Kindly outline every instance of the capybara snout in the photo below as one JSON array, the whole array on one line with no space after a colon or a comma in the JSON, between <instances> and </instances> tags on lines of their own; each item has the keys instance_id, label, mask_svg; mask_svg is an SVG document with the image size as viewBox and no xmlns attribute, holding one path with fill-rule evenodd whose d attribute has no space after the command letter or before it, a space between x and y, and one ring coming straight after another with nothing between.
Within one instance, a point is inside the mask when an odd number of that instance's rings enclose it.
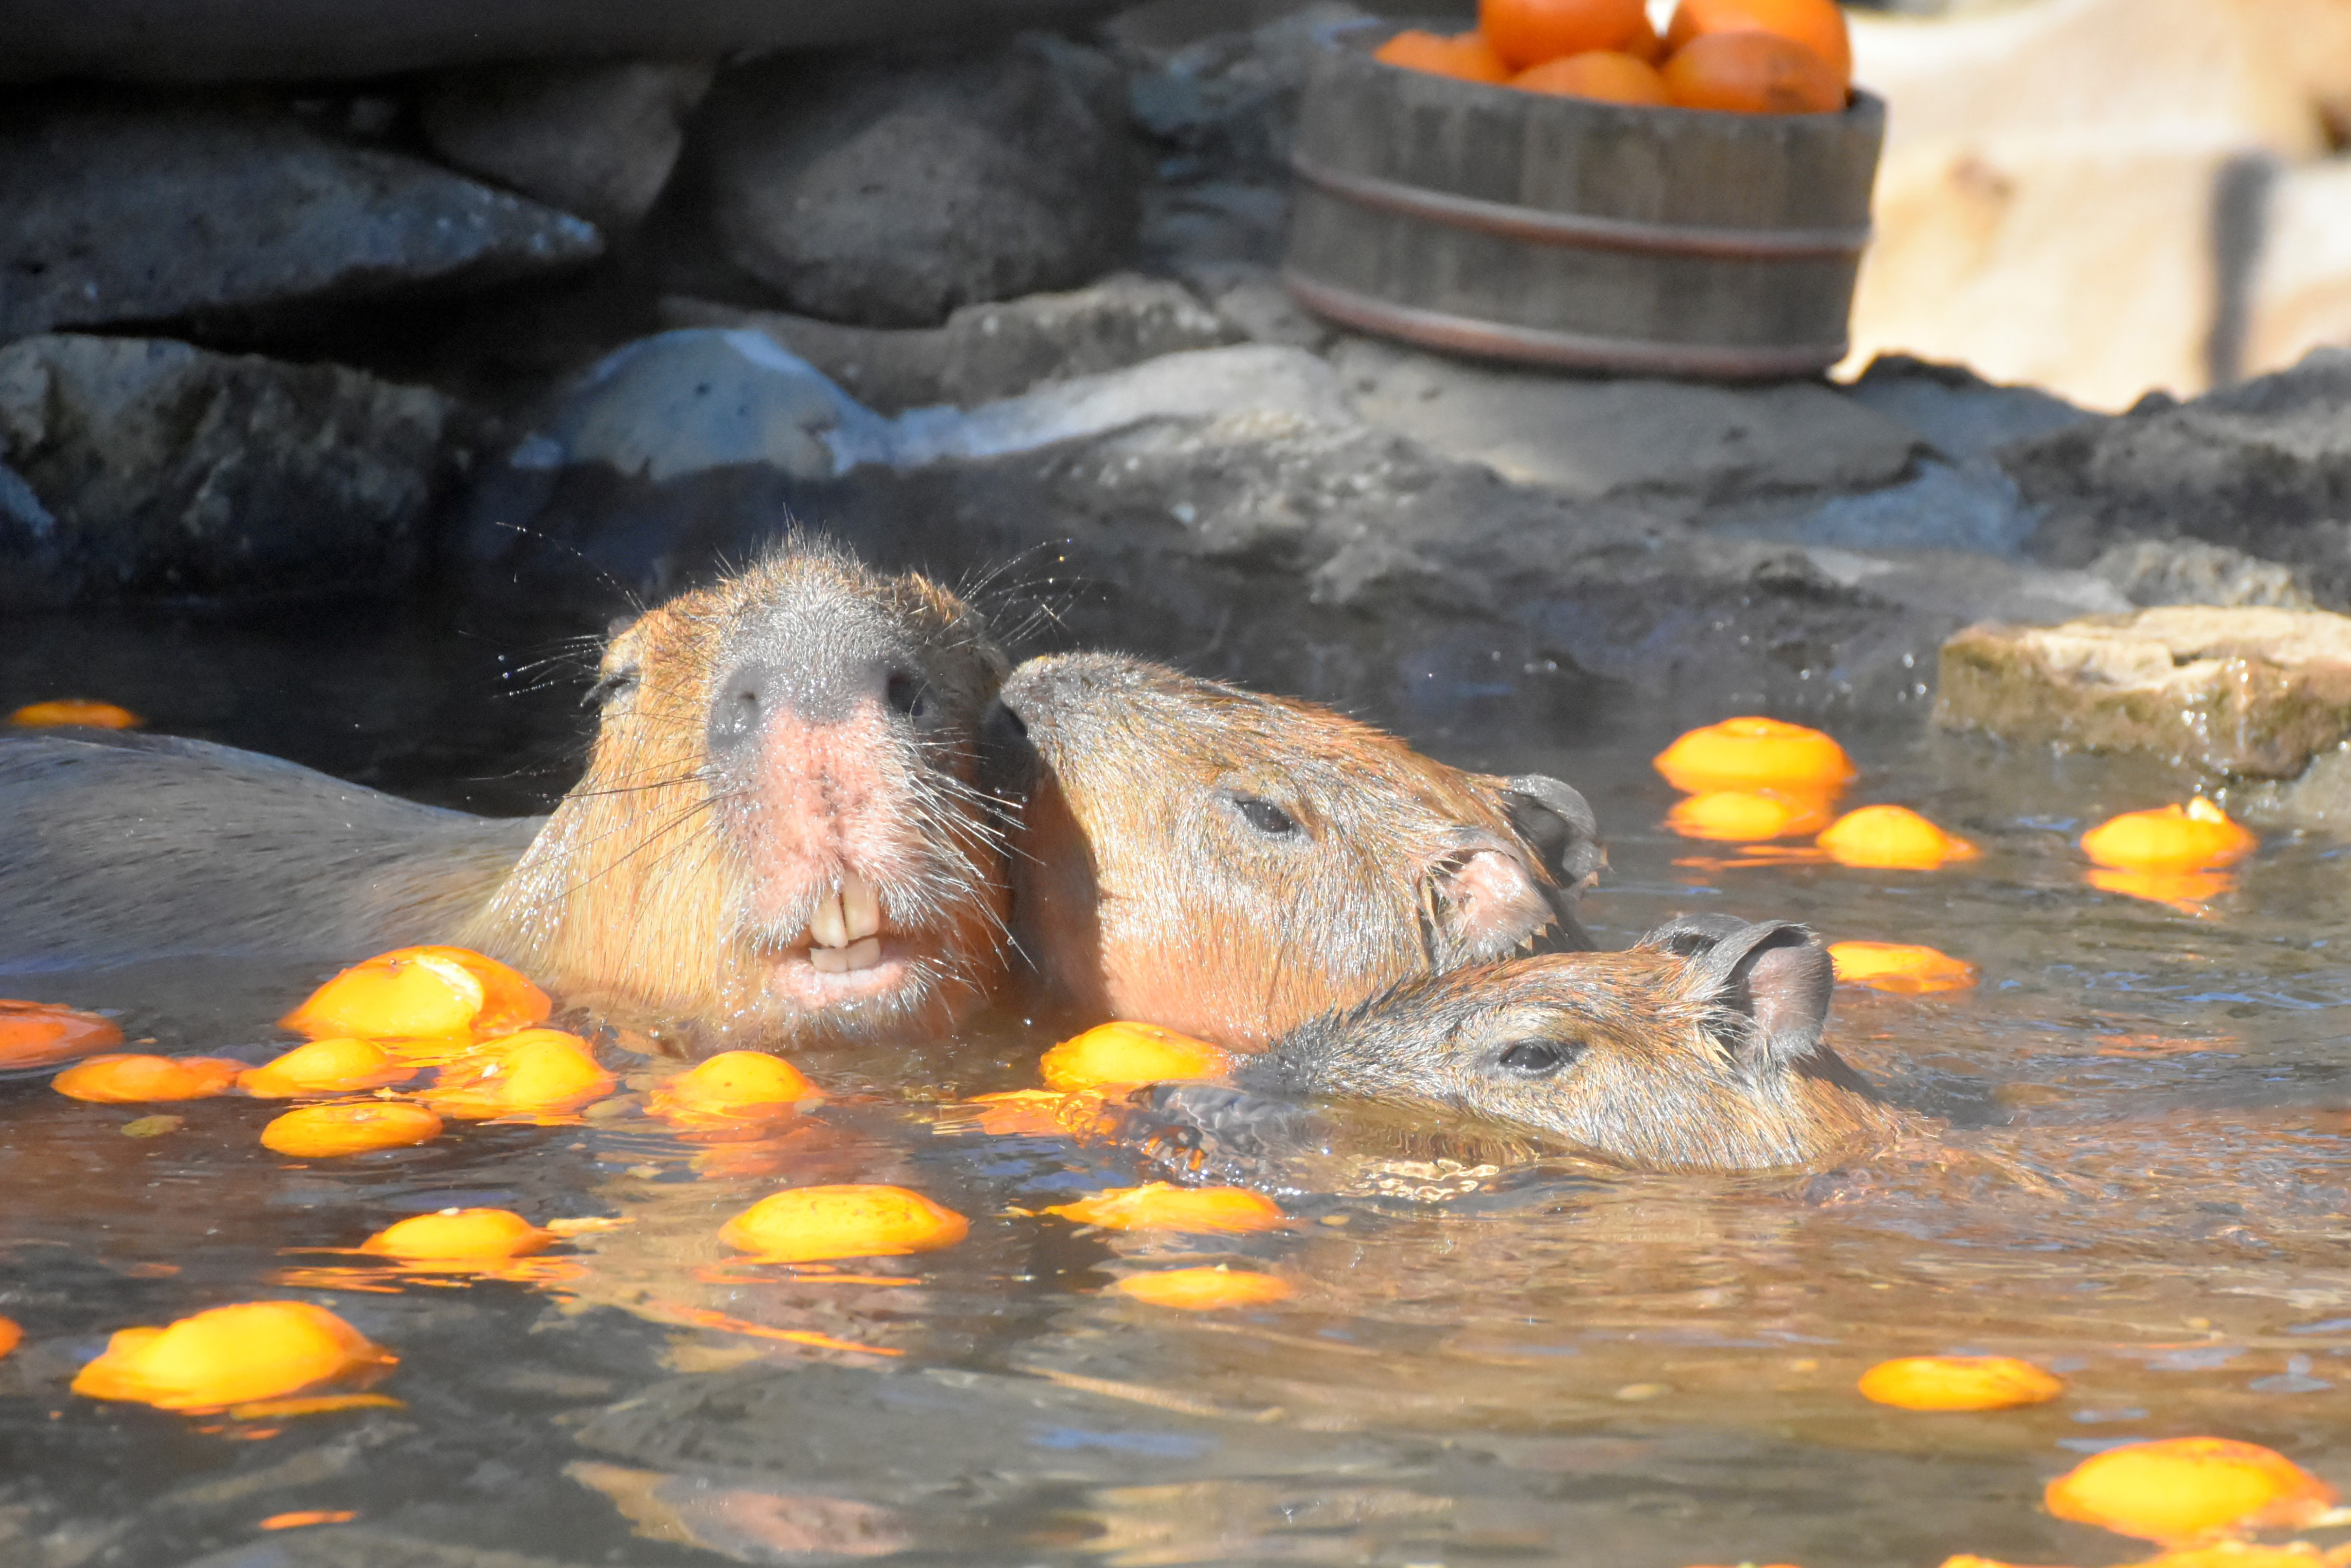
<instances>
[{"instance_id":1,"label":"capybara snout","mask_svg":"<svg viewBox=\"0 0 2351 1568\"><path fill-rule=\"evenodd\" d=\"M1626 952L1540 956L1405 982L1370 1003L1302 1026L1242 1071L1241 1083L1261 1091L1443 1105L1632 1166L1657 1169L1740 1170L1819 1165L1889 1137L1904 1121L1823 1041L1834 977L1827 954L1805 927L1698 915L1666 923Z\"/></svg>"},{"instance_id":2,"label":"capybara snout","mask_svg":"<svg viewBox=\"0 0 2351 1568\"><path fill-rule=\"evenodd\" d=\"M1499 958L1544 936L1558 946L1588 946L1573 915L1574 898L1605 862L1588 807L1573 789L1549 778L1501 779L1466 773L1422 756L1383 732L1311 704L1261 695L1119 655L1071 653L1029 661L1007 682L987 727L990 779L1023 803L1014 873L1016 932L1058 997L1078 1013L1145 1019L1246 1050L1259 1049L1292 1024L1374 993L1409 975Z\"/></svg>"},{"instance_id":3,"label":"capybara snout","mask_svg":"<svg viewBox=\"0 0 2351 1568\"><path fill-rule=\"evenodd\" d=\"M839 550L798 538L744 572L649 612L612 638L601 665L600 727L587 776L562 803L470 935L562 992L782 1042L952 1024L977 1006L1001 973L1006 897L999 825L976 786L980 719L1008 668L978 614L925 578L875 573Z\"/></svg>"}]
</instances>

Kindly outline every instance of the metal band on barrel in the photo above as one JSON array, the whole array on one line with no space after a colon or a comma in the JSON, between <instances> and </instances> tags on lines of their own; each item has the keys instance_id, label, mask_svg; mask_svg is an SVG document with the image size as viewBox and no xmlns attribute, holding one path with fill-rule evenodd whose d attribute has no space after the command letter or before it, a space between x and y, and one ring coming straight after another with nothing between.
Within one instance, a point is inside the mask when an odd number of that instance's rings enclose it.
<instances>
[{"instance_id":1,"label":"metal band on barrel","mask_svg":"<svg viewBox=\"0 0 2351 1568\"><path fill-rule=\"evenodd\" d=\"M1302 153L1293 152L1290 164L1299 179L1352 204L1450 226L1551 245L1681 256L1761 260L1858 256L1870 238L1870 226L1819 230L1775 230L1671 225L1537 209L1421 188L1384 178L1333 170Z\"/></svg>"},{"instance_id":2,"label":"metal band on barrel","mask_svg":"<svg viewBox=\"0 0 2351 1568\"><path fill-rule=\"evenodd\" d=\"M1290 267L1281 273L1285 287L1299 303L1323 317L1352 326L1457 352L1536 361L1566 367L1734 379L1771 379L1818 373L1845 357L1847 343L1783 347L1718 347L1612 338L1505 324L1388 301L1311 278Z\"/></svg>"}]
</instances>

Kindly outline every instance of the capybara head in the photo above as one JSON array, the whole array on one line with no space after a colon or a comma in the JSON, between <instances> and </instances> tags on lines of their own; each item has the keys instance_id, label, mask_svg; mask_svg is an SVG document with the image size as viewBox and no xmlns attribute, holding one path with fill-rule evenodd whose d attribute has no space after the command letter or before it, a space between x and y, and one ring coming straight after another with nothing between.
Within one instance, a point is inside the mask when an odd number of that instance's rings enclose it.
<instances>
[{"instance_id":1,"label":"capybara head","mask_svg":"<svg viewBox=\"0 0 2351 1568\"><path fill-rule=\"evenodd\" d=\"M1311 703L1265 696L1123 656L1067 653L1029 661L1008 680L988 726L992 776L1023 802L1013 859L1015 934L1051 993L1076 1013L1149 1021L1244 1050L1258 1050L1300 1021L1373 995L1408 976L1503 957L1545 934L1562 946L1589 946L1573 917L1574 897L1605 862L1587 805L1555 779L1476 776L1432 760L1383 732Z\"/></svg>"},{"instance_id":2,"label":"capybara head","mask_svg":"<svg viewBox=\"0 0 2351 1568\"><path fill-rule=\"evenodd\" d=\"M647 612L610 640L594 695L602 709L590 765L477 923L475 940L559 992L778 1044L949 1025L974 1009L1004 971L1006 902L1000 827L975 787L979 721L1008 668L978 614L924 577L880 575L836 549L796 537L745 571Z\"/></svg>"},{"instance_id":3,"label":"capybara head","mask_svg":"<svg viewBox=\"0 0 2351 1568\"><path fill-rule=\"evenodd\" d=\"M1822 1040L1834 980L1830 957L1806 928L1792 924L1699 915L1667 923L1625 952L1539 956L1409 981L1353 1010L1309 1022L1242 1070L1238 1082L1255 1090L1446 1106L1638 1168L1723 1171L1821 1166L1888 1140L1904 1120Z\"/></svg>"}]
</instances>

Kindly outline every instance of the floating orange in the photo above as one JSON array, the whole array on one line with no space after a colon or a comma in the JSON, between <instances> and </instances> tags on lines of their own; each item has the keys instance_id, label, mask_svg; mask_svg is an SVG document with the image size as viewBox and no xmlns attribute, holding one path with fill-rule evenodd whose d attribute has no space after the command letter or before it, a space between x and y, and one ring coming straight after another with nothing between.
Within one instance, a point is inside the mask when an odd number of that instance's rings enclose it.
<instances>
[{"instance_id":1,"label":"floating orange","mask_svg":"<svg viewBox=\"0 0 2351 1568\"><path fill-rule=\"evenodd\" d=\"M1786 794L1773 791L1713 790L1687 797L1674 807L1667 818L1667 827L1682 836L1715 841L1756 842L1787 836L1817 834L1829 821L1827 802L1820 797Z\"/></svg>"},{"instance_id":2,"label":"floating orange","mask_svg":"<svg viewBox=\"0 0 2351 1568\"><path fill-rule=\"evenodd\" d=\"M1510 85L1521 89L1616 103L1662 105L1669 101L1664 81L1655 68L1633 53L1621 50L1591 50L1537 65L1511 78Z\"/></svg>"},{"instance_id":3,"label":"floating orange","mask_svg":"<svg viewBox=\"0 0 2351 1568\"><path fill-rule=\"evenodd\" d=\"M55 699L29 704L12 712L8 723L27 727L81 727L115 729L137 727L144 721L130 710L110 703L81 699Z\"/></svg>"},{"instance_id":4,"label":"floating orange","mask_svg":"<svg viewBox=\"0 0 2351 1568\"><path fill-rule=\"evenodd\" d=\"M353 1037L334 1037L307 1043L238 1076L238 1086L256 1097L276 1098L349 1092L381 1087L404 1081L420 1070L413 1064L402 1061L375 1043Z\"/></svg>"},{"instance_id":5,"label":"floating orange","mask_svg":"<svg viewBox=\"0 0 2351 1568\"><path fill-rule=\"evenodd\" d=\"M261 1143L277 1153L298 1158L324 1157L364 1153L423 1144L440 1134L443 1125L440 1117L423 1106L402 1101L369 1100L304 1107L287 1112L270 1122L262 1131Z\"/></svg>"},{"instance_id":6,"label":"floating orange","mask_svg":"<svg viewBox=\"0 0 2351 1568\"><path fill-rule=\"evenodd\" d=\"M1933 870L1946 863L1978 858L1980 852L1968 841L1948 833L1917 812L1898 805L1868 806L1847 813L1820 834L1815 841L1835 860L1847 866L1870 869Z\"/></svg>"},{"instance_id":7,"label":"floating orange","mask_svg":"<svg viewBox=\"0 0 2351 1568\"><path fill-rule=\"evenodd\" d=\"M1481 33L1475 30L1450 37L1416 29L1408 29L1398 33L1374 51L1374 57L1391 66L1463 79L1499 84L1507 81L1513 72Z\"/></svg>"},{"instance_id":8,"label":"floating orange","mask_svg":"<svg viewBox=\"0 0 2351 1568\"><path fill-rule=\"evenodd\" d=\"M246 1069L244 1063L225 1059L204 1057L170 1058L146 1054L111 1054L90 1057L58 1073L51 1082L57 1092L82 1101L112 1103L176 1101L210 1097L225 1093Z\"/></svg>"},{"instance_id":9,"label":"floating orange","mask_svg":"<svg viewBox=\"0 0 2351 1568\"><path fill-rule=\"evenodd\" d=\"M1232 1270L1221 1265L1196 1267L1129 1275L1118 1280L1113 1288L1120 1293L1152 1304L1190 1311L1271 1304L1292 1296L1292 1286L1278 1277L1256 1271Z\"/></svg>"},{"instance_id":10,"label":"floating orange","mask_svg":"<svg viewBox=\"0 0 2351 1568\"><path fill-rule=\"evenodd\" d=\"M2200 795L2185 804L2121 814L2087 831L2079 841L2084 852L2098 865L2121 870L2162 873L2185 873L2213 870L2232 864L2258 848L2258 839Z\"/></svg>"},{"instance_id":11,"label":"floating orange","mask_svg":"<svg viewBox=\"0 0 2351 1568\"><path fill-rule=\"evenodd\" d=\"M1279 1206L1258 1193L1232 1186L1188 1188L1155 1182L1132 1187L1105 1190L1079 1201L1049 1208L1044 1212L1113 1230L1162 1229L1191 1232L1255 1232L1280 1228L1288 1219Z\"/></svg>"},{"instance_id":12,"label":"floating orange","mask_svg":"<svg viewBox=\"0 0 2351 1568\"><path fill-rule=\"evenodd\" d=\"M692 1117L755 1117L778 1111L817 1095L813 1085L789 1063L766 1051L729 1051L713 1056L654 1088L647 1096L647 1108L659 1114Z\"/></svg>"},{"instance_id":13,"label":"floating orange","mask_svg":"<svg viewBox=\"0 0 2351 1568\"><path fill-rule=\"evenodd\" d=\"M202 1409L275 1397L338 1377L379 1371L397 1359L327 1309L299 1301L261 1301L214 1308L160 1328L129 1328L112 1334L107 1349L72 1381L72 1391L96 1398L141 1402L169 1409Z\"/></svg>"},{"instance_id":14,"label":"floating orange","mask_svg":"<svg viewBox=\"0 0 2351 1568\"><path fill-rule=\"evenodd\" d=\"M1479 28L1499 57L1517 70L1589 50L1617 48L1635 37L1646 19L1645 0L1479 0Z\"/></svg>"},{"instance_id":15,"label":"floating orange","mask_svg":"<svg viewBox=\"0 0 2351 1568\"><path fill-rule=\"evenodd\" d=\"M13 1321L4 1316L0 1316L0 1357L4 1357L15 1349L21 1343L23 1336L21 1327Z\"/></svg>"},{"instance_id":16,"label":"floating orange","mask_svg":"<svg viewBox=\"0 0 2351 1568\"><path fill-rule=\"evenodd\" d=\"M812 1262L851 1258L896 1256L946 1248L963 1240L970 1228L965 1217L904 1187L876 1184L844 1184L790 1189L769 1196L726 1224L718 1234L726 1244L771 1262Z\"/></svg>"},{"instance_id":17,"label":"floating orange","mask_svg":"<svg viewBox=\"0 0 2351 1568\"><path fill-rule=\"evenodd\" d=\"M314 1039L346 1035L374 1039L446 1037L471 1034L486 1038L523 1029L549 1016L552 1001L524 976L499 962L465 948L421 946L383 954L338 973L282 1021L285 1027Z\"/></svg>"},{"instance_id":18,"label":"floating orange","mask_svg":"<svg viewBox=\"0 0 2351 1568\"><path fill-rule=\"evenodd\" d=\"M1056 1089L1073 1090L1218 1076L1230 1066L1230 1055L1216 1045L1156 1026L1131 1021L1116 1021L1096 1027L1051 1048L1040 1058L1040 1068L1046 1083Z\"/></svg>"},{"instance_id":19,"label":"floating orange","mask_svg":"<svg viewBox=\"0 0 2351 1568\"><path fill-rule=\"evenodd\" d=\"M112 1021L102 1017L55 1005L24 1000L0 999L0 1071L40 1068L70 1061L122 1042L121 1031Z\"/></svg>"},{"instance_id":20,"label":"floating orange","mask_svg":"<svg viewBox=\"0 0 2351 1568\"><path fill-rule=\"evenodd\" d=\"M587 1040L561 1030L537 1028L486 1042L477 1054L444 1067L427 1100L437 1111L464 1119L483 1119L517 1113L562 1113L611 1092L616 1079L597 1061Z\"/></svg>"},{"instance_id":21,"label":"floating orange","mask_svg":"<svg viewBox=\"0 0 2351 1568\"><path fill-rule=\"evenodd\" d=\"M1684 734L1654 759L1654 765L1673 787L1687 793L1766 790L1833 799L1857 775L1848 757L1834 738L1818 730L1762 716L1748 716L1729 718Z\"/></svg>"},{"instance_id":22,"label":"floating orange","mask_svg":"<svg viewBox=\"0 0 2351 1568\"><path fill-rule=\"evenodd\" d=\"M1886 1361L1869 1369L1857 1383L1860 1393L1876 1403L1917 1411L1966 1411L1996 1409L2045 1402L2064 1392L2064 1380L2027 1362L2007 1356L1915 1356Z\"/></svg>"},{"instance_id":23,"label":"floating orange","mask_svg":"<svg viewBox=\"0 0 2351 1568\"><path fill-rule=\"evenodd\" d=\"M1665 39L1667 50L1678 50L1701 35L1729 31L1757 31L1774 34L1807 48L1835 74L1841 84L1850 82L1852 72L1850 36L1844 12L1834 0L1678 0Z\"/></svg>"},{"instance_id":24,"label":"floating orange","mask_svg":"<svg viewBox=\"0 0 2351 1568\"><path fill-rule=\"evenodd\" d=\"M1828 949L1836 979L1890 993L1910 995L1936 993L1965 988L1977 983L1980 973L1976 966L1924 946L1861 941L1833 943Z\"/></svg>"},{"instance_id":25,"label":"floating orange","mask_svg":"<svg viewBox=\"0 0 2351 1568\"><path fill-rule=\"evenodd\" d=\"M2218 1437L2190 1437L2128 1445L2095 1454L2048 1485L2044 1503L2056 1517L2168 1544L2186 1544L2262 1529L2306 1527L2335 1501L2335 1491L2283 1456L2258 1445Z\"/></svg>"},{"instance_id":26,"label":"floating orange","mask_svg":"<svg viewBox=\"0 0 2351 1568\"><path fill-rule=\"evenodd\" d=\"M257 1522L256 1528L266 1531L328 1524L348 1522L359 1517L356 1510L313 1510L284 1512L266 1517Z\"/></svg>"},{"instance_id":27,"label":"floating orange","mask_svg":"<svg viewBox=\"0 0 2351 1568\"><path fill-rule=\"evenodd\" d=\"M554 1231L539 1228L509 1210L483 1207L445 1209L404 1219L369 1238L361 1246L363 1251L414 1261L496 1261L535 1253L559 1239Z\"/></svg>"},{"instance_id":28,"label":"floating orange","mask_svg":"<svg viewBox=\"0 0 2351 1568\"><path fill-rule=\"evenodd\" d=\"M1708 33L1672 52L1660 71L1672 102L1680 108L1753 114L1802 114L1836 112L1845 105L1846 83L1812 50L1771 33L1750 31Z\"/></svg>"}]
</instances>

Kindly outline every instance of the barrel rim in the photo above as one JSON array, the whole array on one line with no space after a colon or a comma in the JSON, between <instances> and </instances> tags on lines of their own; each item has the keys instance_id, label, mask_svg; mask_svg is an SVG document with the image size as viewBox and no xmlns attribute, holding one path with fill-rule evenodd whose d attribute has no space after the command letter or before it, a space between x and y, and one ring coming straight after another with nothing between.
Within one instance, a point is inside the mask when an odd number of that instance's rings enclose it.
<instances>
[{"instance_id":1,"label":"barrel rim","mask_svg":"<svg viewBox=\"0 0 2351 1568\"><path fill-rule=\"evenodd\" d=\"M1531 207L1450 193L1385 178L1338 171L1295 149L1289 161L1293 173L1302 182L1350 204L1436 224L1535 243L1588 248L1744 260L1770 260L1856 256L1865 250L1874 232L1871 225L1833 229L1788 229L1655 224L1584 213Z\"/></svg>"},{"instance_id":2,"label":"barrel rim","mask_svg":"<svg viewBox=\"0 0 2351 1568\"><path fill-rule=\"evenodd\" d=\"M1821 374L1846 356L1850 344L1844 338L1831 345L1715 346L1617 338L1517 325L1395 302L1311 277L1291 266L1280 274L1285 288L1299 304L1329 320L1439 350L1480 357L1569 368L1723 380L1785 380Z\"/></svg>"}]
</instances>

